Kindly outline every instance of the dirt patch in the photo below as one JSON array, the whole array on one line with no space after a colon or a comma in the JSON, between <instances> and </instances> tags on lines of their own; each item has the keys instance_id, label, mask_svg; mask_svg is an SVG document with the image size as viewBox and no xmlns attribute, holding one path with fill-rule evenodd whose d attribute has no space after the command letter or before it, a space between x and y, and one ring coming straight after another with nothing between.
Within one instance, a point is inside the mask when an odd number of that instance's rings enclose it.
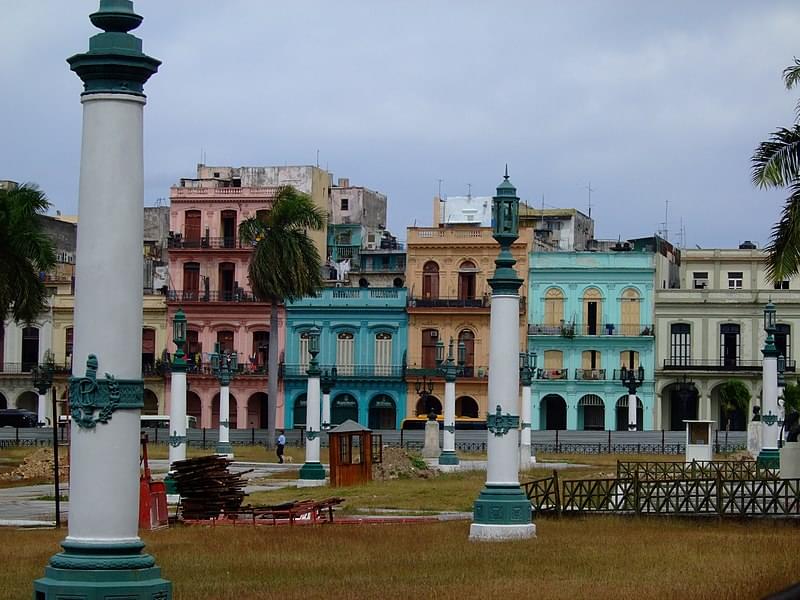
<instances>
[{"instance_id":1,"label":"dirt patch","mask_svg":"<svg viewBox=\"0 0 800 600\"><path fill-rule=\"evenodd\" d=\"M24 458L21 464L9 472L0 474L0 480L7 481L40 480L52 481L54 469L53 460L53 451L49 448L41 448ZM66 447L59 449L59 472L61 481L66 481L69 475L68 456L68 451Z\"/></svg>"},{"instance_id":2,"label":"dirt patch","mask_svg":"<svg viewBox=\"0 0 800 600\"><path fill-rule=\"evenodd\" d=\"M419 455L410 453L403 449L390 447L383 447L383 463L373 465L373 480L377 480L382 481L396 479L427 479L435 476L434 471L430 470L424 460Z\"/></svg>"}]
</instances>

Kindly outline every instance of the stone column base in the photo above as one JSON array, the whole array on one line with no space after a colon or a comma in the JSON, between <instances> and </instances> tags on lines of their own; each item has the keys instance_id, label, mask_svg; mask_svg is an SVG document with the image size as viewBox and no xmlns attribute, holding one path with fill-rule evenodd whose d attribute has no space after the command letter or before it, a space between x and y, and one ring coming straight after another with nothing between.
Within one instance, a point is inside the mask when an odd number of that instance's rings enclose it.
<instances>
[{"instance_id":1,"label":"stone column base","mask_svg":"<svg viewBox=\"0 0 800 600\"><path fill-rule=\"evenodd\" d=\"M301 480L321 481L324 483L326 476L325 470L321 463L317 462L306 462L300 469L298 475L298 479Z\"/></svg>"},{"instance_id":2,"label":"stone column base","mask_svg":"<svg viewBox=\"0 0 800 600\"><path fill-rule=\"evenodd\" d=\"M110 598L123 598L127 600L172 600L172 584L161 577L160 568L156 567L153 557L139 553L144 546L141 542L114 544L87 545L66 541L63 544L65 551L52 557L43 577L34 582L34 600L106 600Z\"/></svg>"},{"instance_id":3,"label":"stone column base","mask_svg":"<svg viewBox=\"0 0 800 600\"><path fill-rule=\"evenodd\" d=\"M757 458L758 465L763 468L778 469L780 468L779 451L777 448L762 448Z\"/></svg>"},{"instance_id":4,"label":"stone column base","mask_svg":"<svg viewBox=\"0 0 800 600\"><path fill-rule=\"evenodd\" d=\"M472 541L500 541L518 539L526 539L536 537L536 528L533 523L518 525L485 524L473 523L470 527L469 539Z\"/></svg>"}]
</instances>

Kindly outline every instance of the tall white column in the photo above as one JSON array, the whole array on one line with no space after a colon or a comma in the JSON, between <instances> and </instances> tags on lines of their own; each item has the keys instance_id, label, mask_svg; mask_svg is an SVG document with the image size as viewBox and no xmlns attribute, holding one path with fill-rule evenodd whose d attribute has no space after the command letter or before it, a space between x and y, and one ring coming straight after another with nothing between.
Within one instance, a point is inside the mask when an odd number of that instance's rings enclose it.
<instances>
[{"instance_id":1,"label":"tall white column","mask_svg":"<svg viewBox=\"0 0 800 600\"><path fill-rule=\"evenodd\" d=\"M71 429L70 500L69 530L61 552L52 557L44 577L33 584L37 599L125 597L134 600L171 597L171 584L161 578L153 557L141 553L144 545L138 537L140 417L144 389L141 370L142 301L143 187L143 85L161 63L141 53L141 40L126 32L136 28L143 18L133 12L132 2L101 0L99 10L90 16L92 23L105 31L90 38L88 52L70 57L67 62L84 82L77 238L74 324L73 376L70 382Z\"/></svg>"},{"instance_id":2,"label":"tall white column","mask_svg":"<svg viewBox=\"0 0 800 600\"><path fill-rule=\"evenodd\" d=\"M232 447L229 436L230 426L230 404L229 385L223 384L220 387L220 404L218 441L216 449L216 453L232 459L234 456Z\"/></svg>"},{"instance_id":3,"label":"tall white column","mask_svg":"<svg viewBox=\"0 0 800 600\"><path fill-rule=\"evenodd\" d=\"M46 406L47 402L46 401L47 395L40 392L38 394L37 417L37 422L43 426L45 426L49 421L47 414Z\"/></svg>"},{"instance_id":4,"label":"tall white column","mask_svg":"<svg viewBox=\"0 0 800 600\"><path fill-rule=\"evenodd\" d=\"M629 391L628 398L628 431L636 431L638 426L637 419L637 397L635 393L631 394Z\"/></svg>"},{"instance_id":5,"label":"tall white column","mask_svg":"<svg viewBox=\"0 0 800 600\"><path fill-rule=\"evenodd\" d=\"M187 443L186 420L186 375L185 371L173 371L171 375L170 410L170 438L169 457L170 471L172 468L172 464L177 461L186 460Z\"/></svg>"},{"instance_id":6,"label":"tall white column","mask_svg":"<svg viewBox=\"0 0 800 600\"><path fill-rule=\"evenodd\" d=\"M531 415L532 411L531 396L531 385L522 385L520 418L521 422L520 427L520 469L525 469L535 462L535 458L532 453L531 428Z\"/></svg>"},{"instance_id":7,"label":"tall white column","mask_svg":"<svg viewBox=\"0 0 800 600\"><path fill-rule=\"evenodd\" d=\"M331 422L331 413L330 392L322 393L322 421L326 426L330 426Z\"/></svg>"},{"instance_id":8,"label":"tall white column","mask_svg":"<svg viewBox=\"0 0 800 600\"><path fill-rule=\"evenodd\" d=\"M320 448L321 444L320 433L320 376L310 374L307 381L307 407L305 436L306 440L305 455L305 464L301 467L298 477L298 486L308 487L324 485L326 478L324 468L320 461Z\"/></svg>"},{"instance_id":9,"label":"tall white column","mask_svg":"<svg viewBox=\"0 0 800 600\"><path fill-rule=\"evenodd\" d=\"M777 422L779 411L777 400L778 396L777 377L777 357L765 355L762 364L762 408L761 412L762 430L762 447L759 457L760 461L767 460L773 455L777 455L778 450L779 428Z\"/></svg>"},{"instance_id":10,"label":"tall white column","mask_svg":"<svg viewBox=\"0 0 800 600\"><path fill-rule=\"evenodd\" d=\"M442 435L443 445L438 462L441 470L446 471L454 469L460 462L455 451L455 382L456 379L455 367L452 363L452 355L448 360L448 364L444 367L445 373L444 400L443 431ZM452 369L452 373L447 371Z\"/></svg>"}]
</instances>

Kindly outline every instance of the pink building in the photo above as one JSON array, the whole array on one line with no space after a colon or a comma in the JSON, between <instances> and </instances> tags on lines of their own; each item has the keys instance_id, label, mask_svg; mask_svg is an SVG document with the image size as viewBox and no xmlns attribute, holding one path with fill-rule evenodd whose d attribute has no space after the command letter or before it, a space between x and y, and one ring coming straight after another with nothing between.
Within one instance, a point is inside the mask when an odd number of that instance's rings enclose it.
<instances>
[{"instance_id":1,"label":"pink building","mask_svg":"<svg viewBox=\"0 0 800 600\"><path fill-rule=\"evenodd\" d=\"M277 186L249 187L233 187L230 180L204 179L185 179L171 189L169 259L168 324L179 307L183 308L188 322L187 351L190 368L188 374L187 413L196 417L200 427L215 428L219 425L219 383L211 372L209 356L217 342L223 350L238 352L240 370L231 382L231 426L236 428L267 427L267 360L269 343L278 343L283 350L285 339L283 307L281 311L279 332L269 331L269 303L256 302L249 287L247 271L251 248L239 243L238 226L244 220L270 208ZM283 385L279 382L277 423L279 428L283 422Z\"/></svg>"}]
</instances>

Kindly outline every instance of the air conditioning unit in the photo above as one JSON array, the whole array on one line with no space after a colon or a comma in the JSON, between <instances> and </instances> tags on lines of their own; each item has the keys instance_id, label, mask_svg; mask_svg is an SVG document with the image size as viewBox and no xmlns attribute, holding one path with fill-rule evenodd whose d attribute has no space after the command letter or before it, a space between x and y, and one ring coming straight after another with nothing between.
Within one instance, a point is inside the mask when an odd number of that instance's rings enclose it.
<instances>
[{"instance_id":1,"label":"air conditioning unit","mask_svg":"<svg viewBox=\"0 0 800 600\"><path fill-rule=\"evenodd\" d=\"M377 247L377 245L375 241L374 240L372 241L368 241L366 244L366 248L369 250L375 250Z\"/></svg>"}]
</instances>

